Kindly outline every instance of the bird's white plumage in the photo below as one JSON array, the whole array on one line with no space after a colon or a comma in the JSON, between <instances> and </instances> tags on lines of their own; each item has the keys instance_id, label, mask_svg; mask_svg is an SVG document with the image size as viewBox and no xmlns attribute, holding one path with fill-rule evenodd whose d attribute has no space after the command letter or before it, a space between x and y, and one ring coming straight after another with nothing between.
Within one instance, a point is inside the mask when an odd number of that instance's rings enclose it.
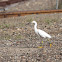
<instances>
[{"instance_id":1,"label":"bird's white plumage","mask_svg":"<svg viewBox=\"0 0 62 62\"><path fill-rule=\"evenodd\" d=\"M38 28L39 33L38 31L39 35L40 35L45 38L47 37L50 38L52 37L44 31L39 29Z\"/></svg>"},{"instance_id":2,"label":"bird's white plumage","mask_svg":"<svg viewBox=\"0 0 62 62\"><path fill-rule=\"evenodd\" d=\"M37 28L37 22L36 21L32 21L32 23L36 24L34 26L34 30L36 34L41 36L45 38L47 38L45 37L51 38L51 36L49 34L42 30L38 29Z\"/></svg>"}]
</instances>

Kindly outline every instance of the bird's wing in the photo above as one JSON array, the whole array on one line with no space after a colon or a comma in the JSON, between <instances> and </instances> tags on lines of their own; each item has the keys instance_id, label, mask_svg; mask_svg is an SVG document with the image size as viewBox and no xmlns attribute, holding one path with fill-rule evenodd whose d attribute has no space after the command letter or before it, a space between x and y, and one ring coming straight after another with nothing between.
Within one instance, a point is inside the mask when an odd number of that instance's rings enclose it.
<instances>
[{"instance_id":1,"label":"bird's wing","mask_svg":"<svg viewBox=\"0 0 62 62\"><path fill-rule=\"evenodd\" d=\"M38 29L38 31L39 35L45 38L47 38L45 37L51 38L51 36L49 34L42 30Z\"/></svg>"}]
</instances>

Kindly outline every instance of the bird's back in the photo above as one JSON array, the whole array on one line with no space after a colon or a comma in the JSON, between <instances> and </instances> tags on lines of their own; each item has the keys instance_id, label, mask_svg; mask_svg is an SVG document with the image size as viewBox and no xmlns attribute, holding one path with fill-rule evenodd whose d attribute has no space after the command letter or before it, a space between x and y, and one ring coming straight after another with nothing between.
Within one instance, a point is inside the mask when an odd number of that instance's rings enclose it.
<instances>
[{"instance_id":1,"label":"bird's back","mask_svg":"<svg viewBox=\"0 0 62 62\"><path fill-rule=\"evenodd\" d=\"M51 36L49 34L42 30L38 29L38 34L43 37L46 38L46 37L51 38Z\"/></svg>"}]
</instances>

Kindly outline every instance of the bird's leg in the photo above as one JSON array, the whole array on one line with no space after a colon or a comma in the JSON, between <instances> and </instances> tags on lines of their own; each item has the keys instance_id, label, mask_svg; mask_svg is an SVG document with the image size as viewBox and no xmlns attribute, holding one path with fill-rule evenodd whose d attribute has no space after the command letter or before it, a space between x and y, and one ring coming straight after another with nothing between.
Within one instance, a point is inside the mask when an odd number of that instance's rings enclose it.
<instances>
[{"instance_id":1,"label":"bird's leg","mask_svg":"<svg viewBox=\"0 0 62 62\"><path fill-rule=\"evenodd\" d=\"M41 40L39 35L38 34L39 42L41 41Z\"/></svg>"},{"instance_id":2,"label":"bird's leg","mask_svg":"<svg viewBox=\"0 0 62 62\"><path fill-rule=\"evenodd\" d=\"M40 36L38 34L39 41L41 45L37 48L42 48L43 44L43 40L41 44L41 41Z\"/></svg>"},{"instance_id":3,"label":"bird's leg","mask_svg":"<svg viewBox=\"0 0 62 62\"><path fill-rule=\"evenodd\" d=\"M49 40L51 39L46 39L50 42L49 43L50 48L52 45L51 41Z\"/></svg>"},{"instance_id":4,"label":"bird's leg","mask_svg":"<svg viewBox=\"0 0 62 62\"><path fill-rule=\"evenodd\" d=\"M48 39L46 40L50 42L48 43L51 43L50 39Z\"/></svg>"}]
</instances>

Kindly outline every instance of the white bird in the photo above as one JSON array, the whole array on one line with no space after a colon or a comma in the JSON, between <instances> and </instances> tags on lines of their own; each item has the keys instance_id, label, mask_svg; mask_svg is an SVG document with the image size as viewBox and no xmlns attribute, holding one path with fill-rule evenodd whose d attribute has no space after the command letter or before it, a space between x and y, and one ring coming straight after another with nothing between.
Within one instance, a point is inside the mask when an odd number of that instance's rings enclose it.
<instances>
[{"instance_id":1,"label":"white bird","mask_svg":"<svg viewBox=\"0 0 62 62\"><path fill-rule=\"evenodd\" d=\"M37 22L36 21L32 21L32 23L36 24L34 26L34 30L36 34L41 36L45 38L51 38L51 36L49 34L42 30L38 29L37 28Z\"/></svg>"}]
</instances>

